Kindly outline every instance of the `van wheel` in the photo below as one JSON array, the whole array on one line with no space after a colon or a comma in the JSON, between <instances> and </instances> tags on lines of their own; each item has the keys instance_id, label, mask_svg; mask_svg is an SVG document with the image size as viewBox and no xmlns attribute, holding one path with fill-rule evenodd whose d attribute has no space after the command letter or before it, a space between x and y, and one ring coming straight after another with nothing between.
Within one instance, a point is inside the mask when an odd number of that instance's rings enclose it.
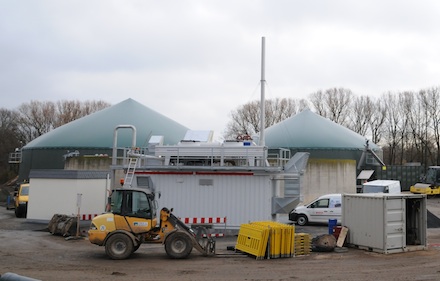
<instances>
[{"instance_id":1,"label":"van wheel","mask_svg":"<svg viewBox=\"0 0 440 281\"><path fill-rule=\"evenodd\" d=\"M308 222L308 220L306 216L304 215L298 215L297 220L297 224L301 226L305 226Z\"/></svg>"}]
</instances>

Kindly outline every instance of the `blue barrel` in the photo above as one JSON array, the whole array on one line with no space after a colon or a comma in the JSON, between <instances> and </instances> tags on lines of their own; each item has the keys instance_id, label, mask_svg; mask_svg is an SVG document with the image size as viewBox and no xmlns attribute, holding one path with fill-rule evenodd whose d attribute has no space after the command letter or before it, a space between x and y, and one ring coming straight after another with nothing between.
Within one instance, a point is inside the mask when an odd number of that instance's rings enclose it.
<instances>
[{"instance_id":1,"label":"blue barrel","mask_svg":"<svg viewBox=\"0 0 440 281\"><path fill-rule=\"evenodd\" d=\"M338 226L337 225L337 219L329 219L328 222L328 233L331 235L333 235L333 231L334 227Z\"/></svg>"}]
</instances>

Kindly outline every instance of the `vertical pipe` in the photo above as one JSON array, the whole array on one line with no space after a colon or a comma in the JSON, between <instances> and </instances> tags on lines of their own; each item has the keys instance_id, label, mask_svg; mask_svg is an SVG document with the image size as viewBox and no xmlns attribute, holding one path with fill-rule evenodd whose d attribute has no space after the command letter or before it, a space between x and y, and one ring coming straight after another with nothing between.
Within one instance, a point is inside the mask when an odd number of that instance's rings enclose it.
<instances>
[{"instance_id":1,"label":"vertical pipe","mask_svg":"<svg viewBox=\"0 0 440 281\"><path fill-rule=\"evenodd\" d=\"M259 145L261 146L265 146L265 136L264 132L265 128L265 80L265 37L262 37L262 46L261 67L261 78L260 82L261 86L261 98L260 119L260 138Z\"/></svg>"}]
</instances>

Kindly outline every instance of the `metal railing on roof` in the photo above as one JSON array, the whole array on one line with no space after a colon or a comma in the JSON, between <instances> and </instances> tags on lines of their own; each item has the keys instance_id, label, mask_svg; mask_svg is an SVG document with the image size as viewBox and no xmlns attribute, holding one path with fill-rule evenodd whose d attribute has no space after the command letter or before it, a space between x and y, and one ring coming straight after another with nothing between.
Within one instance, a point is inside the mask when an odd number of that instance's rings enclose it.
<instances>
[{"instance_id":1,"label":"metal railing on roof","mask_svg":"<svg viewBox=\"0 0 440 281\"><path fill-rule=\"evenodd\" d=\"M21 163L22 157L21 149L20 151L16 151L9 154L9 161L7 161L11 164L17 164Z\"/></svg>"}]
</instances>

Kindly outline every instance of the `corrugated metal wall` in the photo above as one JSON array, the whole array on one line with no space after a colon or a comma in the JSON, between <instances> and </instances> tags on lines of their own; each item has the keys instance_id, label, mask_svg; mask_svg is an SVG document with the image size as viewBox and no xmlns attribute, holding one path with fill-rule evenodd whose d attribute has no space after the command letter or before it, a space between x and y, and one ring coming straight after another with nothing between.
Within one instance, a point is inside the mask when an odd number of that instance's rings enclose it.
<instances>
[{"instance_id":1,"label":"corrugated metal wall","mask_svg":"<svg viewBox=\"0 0 440 281\"><path fill-rule=\"evenodd\" d=\"M425 166L410 166L392 165L387 166L385 170L380 167L376 167L374 176L377 180L378 179L400 180L402 191L409 191L411 186L420 181L420 177L425 171Z\"/></svg>"},{"instance_id":2,"label":"corrugated metal wall","mask_svg":"<svg viewBox=\"0 0 440 281\"><path fill-rule=\"evenodd\" d=\"M243 175L239 176L193 175L151 175L156 192L162 194L158 200L159 208L165 207L170 208L174 208L174 214L179 217L227 217L227 222L228 228L238 228L242 224L250 221L271 220L271 199L273 195L271 180L268 175L256 176L247 176ZM204 180L205 184L208 179L212 179L212 185L200 185L198 180Z\"/></svg>"},{"instance_id":3,"label":"corrugated metal wall","mask_svg":"<svg viewBox=\"0 0 440 281\"><path fill-rule=\"evenodd\" d=\"M347 238L348 243L366 249L382 253L386 253L401 252L426 249L426 196L413 194L378 194L343 194L342 225L347 226L349 230Z\"/></svg>"}]
</instances>

